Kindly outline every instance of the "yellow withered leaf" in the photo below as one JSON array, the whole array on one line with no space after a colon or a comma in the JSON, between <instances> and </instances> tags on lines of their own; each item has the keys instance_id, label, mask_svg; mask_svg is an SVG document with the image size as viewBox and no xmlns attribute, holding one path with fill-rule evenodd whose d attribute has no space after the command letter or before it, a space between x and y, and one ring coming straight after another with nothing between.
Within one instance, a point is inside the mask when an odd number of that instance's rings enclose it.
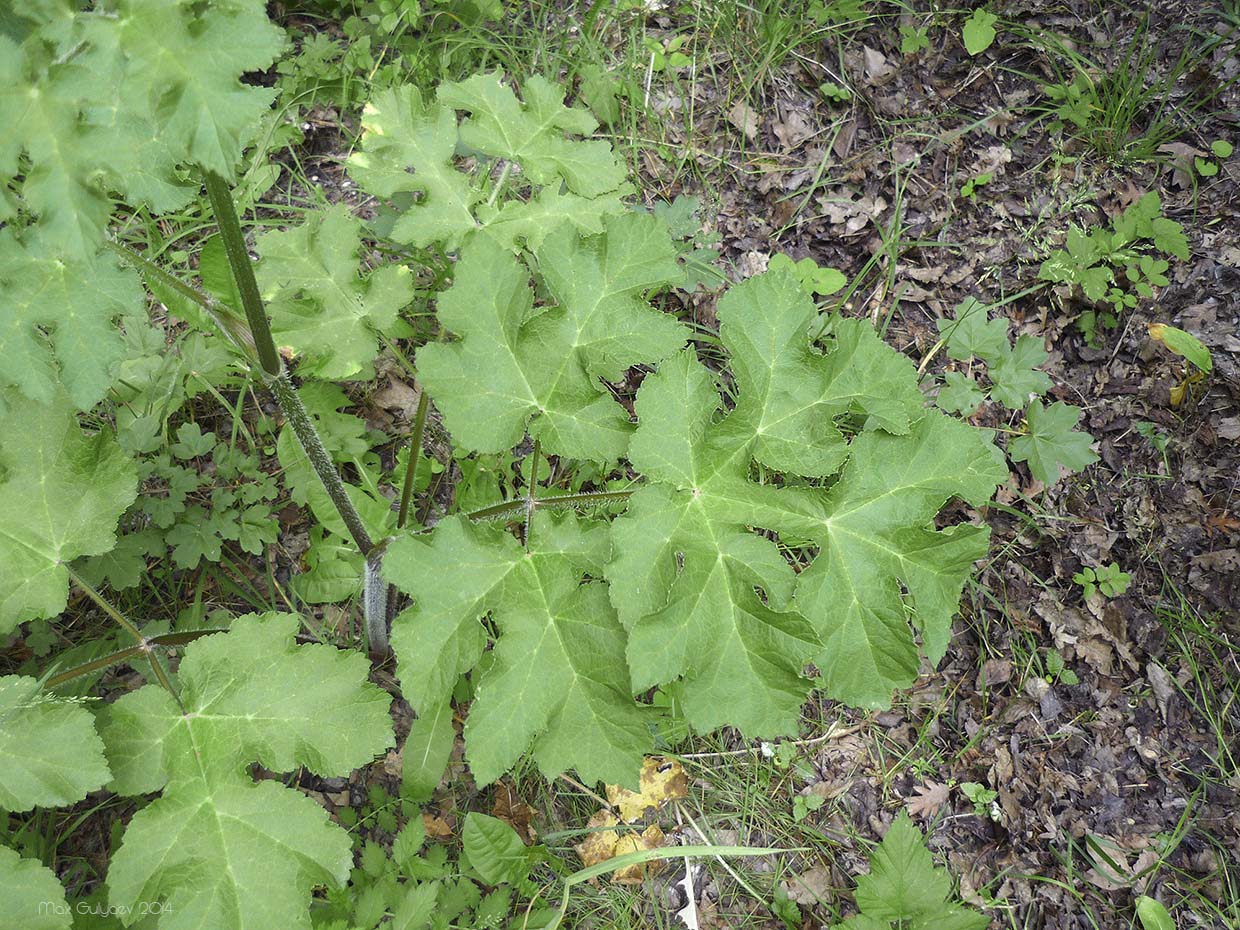
<instances>
[{"instance_id":1,"label":"yellow withered leaf","mask_svg":"<svg viewBox=\"0 0 1240 930\"><path fill-rule=\"evenodd\" d=\"M669 801L687 797L688 777L678 761L660 757L646 757L640 775L640 789L637 793L615 785L606 786L608 800L624 822L631 823L641 819L649 807L658 810Z\"/></svg>"}]
</instances>

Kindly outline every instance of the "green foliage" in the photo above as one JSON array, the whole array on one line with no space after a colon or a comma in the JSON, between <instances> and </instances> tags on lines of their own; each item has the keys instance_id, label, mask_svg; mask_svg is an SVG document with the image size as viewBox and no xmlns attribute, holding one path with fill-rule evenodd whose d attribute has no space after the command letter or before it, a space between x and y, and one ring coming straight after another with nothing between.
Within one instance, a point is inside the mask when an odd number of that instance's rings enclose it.
<instances>
[{"instance_id":1,"label":"green foliage","mask_svg":"<svg viewBox=\"0 0 1240 930\"><path fill-rule=\"evenodd\" d=\"M914 55L920 51L929 48L928 27L917 27L909 25L900 25L899 30L901 39L900 46L901 53L905 55Z\"/></svg>"},{"instance_id":2,"label":"green foliage","mask_svg":"<svg viewBox=\"0 0 1240 930\"><path fill-rule=\"evenodd\" d=\"M79 428L72 404L62 394L47 404L37 404L7 391L0 406L0 504L0 633L6 633L25 620L58 615L67 601L68 577L65 565L78 557L102 554L114 546L117 518L135 498L137 481L133 465L106 430L89 437Z\"/></svg>"},{"instance_id":3,"label":"green foliage","mask_svg":"<svg viewBox=\"0 0 1240 930\"><path fill-rule=\"evenodd\" d=\"M109 903L119 908L164 902L168 909L159 925L183 926L187 916L220 930L265 925L309 927L306 904L313 885L345 882L352 862L348 837L314 801L273 781L253 782L246 767L254 761L277 773L303 766L323 776L346 775L393 744L387 695L366 681L369 665L363 656L326 645L295 646L298 619L289 614L239 616L228 633L201 638L188 647L178 673L179 700L154 684L125 695L102 711L100 727L113 775L112 788L123 795L162 791L161 797L134 815L108 872ZM261 872L259 885L248 879Z\"/></svg>"},{"instance_id":4,"label":"green foliage","mask_svg":"<svg viewBox=\"0 0 1240 930\"><path fill-rule=\"evenodd\" d=\"M65 898L64 889L53 872L34 859L22 857L13 850L0 846L0 911L12 927L24 930L68 930L73 924L73 910Z\"/></svg>"},{"instance_id":5,"label":"green foliage","mask_svg":"<svg viewBox=\"0 0 1240 930\"><path fill-rule=\"evenodd\" d=\"M377 354L376 335L406 336L412 333L399 317L399 311L412 301L413 287L409 268L396 264L385 265L359 278L356 258L360 245L361 223L345 204L338 204L324 211L311 213L300 227L260 235L257 245L262 258L257 274L271 317L273 333L278 343L289 346L301 360L297 370L304 376L326 379L350 379L372 377L371 363Z\"/></svg>"},{"instance_id":6,"label":"green foliage","mask_svg":"<svg viewBox=\"0 0 1240 930\"><path fill-rule=\"evenodd\" d=\"M36 806L61 806L73 803L107 783L111 777L90 712L74 703L42 694L40 685L35 679L19 676L0 677L0 755L7 761L0 775L0 808L14 812L26 811Z\"/></svg>"},{"instance_id":7,"label":"green foliage","mask_svg":"<svg viewBox=\"0 0 1240 930\"><path fill-rule=\"evenodd\" d=\"M584 576L600 577L609 547L605 526L583 524L571 513L558 518L542 511L529 526L528 550L503 530L453 518L440 524L431 539L405 536L391 544L383 565L388 578L416 597L415 607L393 622L393 637L404 694L420 713L430 715L446 703L459 676L471 670L483 657L488 635L480 620L489 613L500 631L487 669L479 678L466 729L467 755L474 775L482 784L496 780L528 750L548 778L574 767L586 780L633 783L651 739L640 711L630 696L624 658L624 634L602 583L583 583Z\"/></svg>"},{"instance_id":8,"label":"green foliage","mask_svg":"<svg viewBox=\"0 0 1240 930\"><path fill-rule=\"evenodd\" d=\"M960 790L973 805L975 816L996 820L999 820L999 810L997 804L998 792L981 784L972 782L964 782L959 785Z\"/></svg>"},{"instance_id":9,"label":"green foliage","mask_svg":"<svg viewBox=\"0 0 1240 930\"><path fill-rule=\"evenodd\" d=\"M847 281L843 274L836 269L821 267L809 256L796 262L787 254L779 253L771 257L769 268L773 271L783 270L791 272L797 279L802 289L812 296L828 296L837 292L845 286Z\"/></svg>"},{"instance_id":10,"label":"green foliage","mask_svg":"<svg viewBox=\"0 0 1240 930\"><path fill-rule=\"evenodd\" d=\"M962 27L962 39L969 55L976 56L990 47L993 43L997 34L994 26L998 19L997 15L984 8L978 8L971 14Z\"/></svg>"},{"instance_id":11,"label":"green foliage","mask_svg":"<svg viewBox=\"0 0 1240 930\"><path fill-rule=\"evenodd\" d=\"M466 818L462 836L464 852L472 869L476 871L485 883L492 886L509 883L519 883L525 879L530 869L530 860L527 848L511 826L503 821L477 812L470 812Z\"/></svg>"},{"instance_id":12,"label":"green foliage","mask_svg":"<svg viewBox=\"0 0 1240 930\"><path fill-rule=\"evenodd\" d=\"M1027 409L1027 431L1009 441L1009 454L1014 462L1028 461L1034 476L1048 486L1059 480L1061 465L1071 473L1081 470L1099 459L1089 448L1094 439L1089 434L1072 430L1080 418L1081 409L1059 402L1046 409L1037 397L1046 393L1052 385L1051 378L1037 368L1049 357L1038 338L1021 334L1013 345L1008 341L1006 319L987 320L988 307L969 297L954 309L955 318L935 321L951 358L970 364L975 358L986 361L990 387L986 392L972 376L949 370L935 400L942 410L966 416L974 415L988 396L1011 410Z\"/></svg>"},{"instance_id":13,"label":"green foliage","mask_svg":"<svg viewBox=\"0 0 1240 930\"><path fill-rule=\"evenodd\" d=\"M1080 408L1059 401L1045 408L1040 400L1033 400L1026 413L1027 432L1013 439L1010 445L1010 456L1016 462L1027 462L1034 477L1048 486L1059 480L1061 466L1072 472L1080 471L1099 459L1090 448L1093 436L1073 430L1083 413Z\"/></svg>"},{"instance_id":14,"label":"green foliage","mask_svg":"<svg viewBox=\"0 0 1240 930\"><path fill-rule=\"evenodd\" d=\"M855 897L860 913L837 925L837 930L886 930L893 924L901 930L981 930L990 924L986 915L951 902L951 878L945 869L935 867L922 835L912 822L907 812L902 810L893 822L882 842L870 857L870 873L858 877Z\"/></svg>"},{"instance_id":15,"label":"green foliage","mask_svg":"<svg viewBox=\"0 0 1240 930\"><path fill-rule=\"evenodd\" d=\"M395 241L422 247L436 244L453 251L479 230L510 249L519 241L536 249L546 232L566 221L585 234L602 232L602 216L623 211L619 198L631 190L624 184L625 170L605 142L573 140L568 136L590 134L598 124L586 110L564 107L559 88L536 75L524 84L524 102L493 73L438 87L435 102L425 101L416 87L404 86L380 93L365 108L361 149L349 157L349 172L366 192L394 201L397 210L382 217L377 227ZM452 160L458 145L519 166L518 180L509 183L510 171L490 179L491 159L478 158L480 169L473 177L459 170ZM458 126L455 109L472 113Z\"/></svg>"},{"instance_id":16,"label":"green foliage","mask_svg":"<svg viewBox=\"0 0 1240 930\"><path fill-rule=\"evenodd\" d=\"M622 456L632 431L628 415L597 379L616 380L628 366L659 361L675 352L689 337L688 330L669 316L654 311L640 297L647 288L678 283L681 277L667 228L652 216L629 214L608 219L603 236L584 240L567 224L548 236L538 251L539 269L558 306L535 313L528 269L514 256L490 238L476 238L463 249L453 286L440 297L438 315L443 327L460 337L455 343L425 345L416 355L420 373L456 442L473 451L496 452L513 447L527 430L551 453L607 462Z\"/></svg>"},{"instance_id":17,"label":"green foliage","mask_svg":"<svg viewBox=\"0 0 1240 930\"><path fill-rule=\"evenodd\" d=\"M1131 582L1131 574L1122 571L1118 563L1113 563L1096 567L1085 567L1079 572L1074 574L1072 580L1082 587L1085 597L1090 598L1097 592L1108 598L1119 596L1126 592Z\"/></svg>"}]
</instances>

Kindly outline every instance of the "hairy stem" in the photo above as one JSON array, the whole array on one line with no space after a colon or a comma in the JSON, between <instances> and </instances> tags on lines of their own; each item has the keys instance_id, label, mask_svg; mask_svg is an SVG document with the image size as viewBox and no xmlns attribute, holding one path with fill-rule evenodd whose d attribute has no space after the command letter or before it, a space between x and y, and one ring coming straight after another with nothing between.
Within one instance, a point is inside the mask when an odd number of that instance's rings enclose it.
<instances>
[{"instance_id":1,"label":"hairy stem","mask_svg":"<svg viewBox=\"0 0 1240 930\"><path fill-rule=\"evenodd\" d=\"M141 633L134 624L104 598L69 566L65 565L65 570L74 583L130 636L135 640L135 651L141 653L149 662L155 677L180 705L180 699L157 655L154 644Z\"/></svg>"},{"instance_id":2,"label":"hairy stem","mask_svg":"<svg viewBox=\"0 0 1240 930\"><path fill-rule=\"evenodd\" d=\"M343 482L316 430L312 419L301 400L287 372L282 371L276 376L268 379L268 384L320 480L343 520L356 545L364 556L368 556L373 548L373 543L357 511L348 496Z\"/></svg>"},{"instance_id":3,"label":"hairy stem","mask_svg":"<svg viewBox=\"0 0 1240 930\"><path fill-rule=\"evenodd\" d=\"M634 491L629 490L615 491L589 492L576 494L558 495L531 500L527 497L523 497L482 508L465 514L466 518L472 521L496 520L520 515L532 509L550 508L555 509L572 508L576 509L626 501Z\"/></svg>"}]
</instances>

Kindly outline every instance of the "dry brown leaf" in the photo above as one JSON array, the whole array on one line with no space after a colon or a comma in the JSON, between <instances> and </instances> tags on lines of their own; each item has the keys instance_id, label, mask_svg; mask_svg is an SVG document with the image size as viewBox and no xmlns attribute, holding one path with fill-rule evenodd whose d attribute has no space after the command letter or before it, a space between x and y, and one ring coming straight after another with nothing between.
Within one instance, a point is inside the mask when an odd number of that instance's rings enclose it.
<instances>
[{"instance_id":1,"label":"dry brown leaf","mask_svg":"<svg viewBox=\"0 0 1240 930\"><path fill-rule=\"evenodd\" d=\"M758 113L744 101L739 101L728 110L727 119L735 128L742 132L748 141L752 142L756 141L759 127Z\"/></svg>"},{"instance_id":2,"label":"dry brown leaf","mask_svg":"<svg viewBox=\"0 0 1240 930\"><path fill-rule=\"evenodd\" d=\"M906 806L911 815L929 819L936 815L939 810L949 799L951 790L949 784L939 783L927 778L925 784L915 787L916 796L906 799Z\"/></svg>"},{"instance_id":3,"label":"dry brown leaf","mask_svg":"<svg viewBox=\"0 0 1240 930\"><path fill-rule=\"evenodd\" d=\"M493 816L509 824L527 845L532 845L537 842L538 834L531 822L536 812L532 807L521 800L510 782L501 782L497 787L496 793L491 812Z\"/></svg>"},{"instance_id":4,"label":"dry brown leaf","mask_svg":"<svg viewBox=\"0 0 1240 930\"><path fill-rule=\"evenodd\" d=\"M453 837L453 831L451 826L445 819L423 812L422 817L427 836L434 839L447 839Z\"/></svg>"}]
</instances>

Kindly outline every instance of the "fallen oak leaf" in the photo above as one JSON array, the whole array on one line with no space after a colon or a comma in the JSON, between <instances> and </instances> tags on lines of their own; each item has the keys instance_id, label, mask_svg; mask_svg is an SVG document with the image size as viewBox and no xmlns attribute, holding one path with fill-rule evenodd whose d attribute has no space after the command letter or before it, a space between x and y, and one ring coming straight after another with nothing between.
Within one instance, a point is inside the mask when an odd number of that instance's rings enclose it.
<instances>
[{"instance_id":1,"label":"fallen oak leaf","mask_svg":"<svg viewBox=\"0 0 1240 930\"><path fill-rule=\"evenodd\" d=\"M906 799L906 807L911 814L929 819L936 815L941 807L946 803L950 795L951 787L946 784L927 779L924 785L915 786L916 796Z\"/></svg>"}]
</instances>

